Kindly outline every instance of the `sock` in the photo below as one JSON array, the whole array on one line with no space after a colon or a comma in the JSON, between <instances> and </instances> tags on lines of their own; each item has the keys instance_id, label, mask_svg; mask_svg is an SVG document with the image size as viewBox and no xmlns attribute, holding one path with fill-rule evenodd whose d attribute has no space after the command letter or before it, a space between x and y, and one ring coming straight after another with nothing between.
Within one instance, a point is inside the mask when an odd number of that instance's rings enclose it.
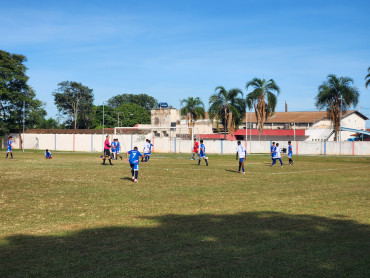
<instances>
[{"instance_id":1,"label":"sock","mask_svg":"<svg viewBox=\"0 0 370 278\"><path fill-rule=\"evenodd\" d=\"M103 161L103 166L105 164L106 158L104 156Z\"/></svg>"},{"instance_id":2,"label":"sock","mask_svg":"<svg viewBox=\"0 0 370 278\"><path fill-rule=\"evenodd\" d=\"M112 165L111 159L109 159L109 163Z\"/></svg>"},{"instance_id":3,"label":"sock","mask_svg":"<svg viewBox=\"0 0 370 278\"><path fill-rule=\"evenodd\" d=\"M135 171L135 178L137 181L138 177L138 171Z\"/></svg>"},{"instance_id":4,"label":"sock","mask_svg":"<svg viewBox=\"0 0 370 278\"><path fill-rule=\"evenodd\" d=\"M147 162L148 161L148 157L146 155L145 157L145 162Z\"/></svg>"},{"instance_id":5,"label":"sock","mask_svg":"<svg viewBox=\"0 0 370 278\"><path fill-rule=\"evenodd\" d=\"M6 158L8 158L8 152L6 155Z\"/></svg>"},{"instance_id":6,"label":"sock","mask_svg":"<svg viewBox=\"0 0 370 278\"><path fill-rule=\"evenodd\" d=\"M208 163L206 158L205 160L207 167L208 165Z\"/></svg>"},{"instance_id":7,"label":"sock","mask_svg":"<svg viewBox=\"0 0 370 278\"><path fill-rule=\"evenodd\" d=\"M147 158L149 162L150 156L147 157Z\"/></svg>"},{"instance_id":8,"label":"sock","mask_svg":"<svg viewBox=\"0 0 370 278\"><path fill-rule=\"evenodd\" d=\"M132 168L131 171L132 177L134 177L134 170Z\"/></svg>"},{"instance_id":9,"label":"sock","mask_svg":"<svg viewBox=\"0 0 370 278\"><path fill-rule=\"evenodd\" d=\"M245 172L244 166L242 169L243 172Z\"/></svg>"},{"instance_id":10,"label":"sock","mask_svg":"<svg viewBox=\"0 0 370 278\"><path fill-rule=\"evenodd\" d=\"M13 159L13 155L14 154L10 153L11 155L12 160Z\"/></svg>"},{"instance_id":11,"label":"sock","mask_svg":"<svg viewBox=\"0 0 370 278\"><path fill-rule=\"evenodd\" d=\"M241 162L239 162L239 173L241 169Z\"/></svg>"},{"instance_id":12,"label":"sock","mask_svg":"<svg viewBox=\"0 0 370 278\"><path fill-rule=\"evenodd\" d=\"M200 158L198 161L198 165L200 165Z\"/></svg>"}]
</instances>

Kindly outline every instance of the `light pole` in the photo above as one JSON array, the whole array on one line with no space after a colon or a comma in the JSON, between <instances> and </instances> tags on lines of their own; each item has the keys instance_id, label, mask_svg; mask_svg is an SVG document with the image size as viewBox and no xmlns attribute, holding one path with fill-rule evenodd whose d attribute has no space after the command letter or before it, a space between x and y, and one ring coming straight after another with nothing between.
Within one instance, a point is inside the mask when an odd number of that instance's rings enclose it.
<instances>
[{"instance_id":1,"label":"light pole","mask_svg":"<svg viewBox=\"0 0 370 278\"><path fill-rule=\"evenodd\" d=\"M342 103L343 97L341 97L340 100L340 106L339 121L339 146L340 148L339 153L341 156L341 126L342 110Z\"/></svg>"},{"instance_id":2,"label":"light pole","mask_svg":"<svg viewBox=\"0 0 370 278\"><path fill-rule=\"evenodd\" d=\"M104 138L104 100L103 102L103 124L102 128L103 140Z\"/></svg>"},{"instance_id":3,"label":"light pole","mask_svg":"<svg viewBox=\"0 0 370 278\"><path fill-rule=\"evenodd\" d=\"M120 112L117 112L117 125L119 128L119 116Z\"/></svg>"},{"instance_id":4,"label":"light pole","mask_svg":"<svg viewBox=\"0 0 370 278\"><path fill-rule=\"evenodd\" d=\"M252 153L252 148L251 150L252 142L252 114L251 112L250 127L250 153ZM250 98L249 102L250 100L250 105L252 108L252 101Z\"/></svg>"}]
</instances>

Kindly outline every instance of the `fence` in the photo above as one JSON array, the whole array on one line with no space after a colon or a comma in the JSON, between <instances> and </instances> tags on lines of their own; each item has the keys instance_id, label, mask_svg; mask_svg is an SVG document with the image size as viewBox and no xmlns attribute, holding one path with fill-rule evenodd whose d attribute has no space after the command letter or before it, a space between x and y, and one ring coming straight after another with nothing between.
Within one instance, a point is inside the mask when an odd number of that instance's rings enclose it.
<instances>
[{"instance_id":1,"label":"fence","mask_svg":"<svg viewBox=\"0 0 370 278\"><path fill-rule=\"evenodd\" d=\"M31 134L25 133L22 137L24 136L24 147L25 149L69 151L94 152L102 152L105 136L98 134ZM351 142L334 142L324 141L318 142L294 141L292 143L294 155L370 155L370 141L364 142L359 141ZM142 149L146 138L151 139L154 146L154 152L175 153L191 153L193 142L190 140L168 137L153 137L149 135L124 134L126 135L116 135L121 144L121 152L125 152L136 146L141 150ZM207 154L232 154L236 153L236 141L214 140L204 140ZM257 141L247 142L243 141L248 153L269 153L271 141ZM18 134L11 134L13 137L13 145L15 149L21 148L20 139ZM287 147L287 141L280 142L280 147ZM3 149L7 143L4 136L3 145ZM110 134L112 139L114 134Z\"/></svg>"}]
</instances>

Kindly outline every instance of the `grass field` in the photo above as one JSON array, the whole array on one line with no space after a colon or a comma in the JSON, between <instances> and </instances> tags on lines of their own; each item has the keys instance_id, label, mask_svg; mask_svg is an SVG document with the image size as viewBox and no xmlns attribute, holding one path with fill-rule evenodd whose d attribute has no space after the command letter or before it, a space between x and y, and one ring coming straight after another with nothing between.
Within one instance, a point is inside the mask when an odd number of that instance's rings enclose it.
<instances>
[{"instance_id":1,"label":"grass field","mask_svg":"<svg viewBox=\"0 0 370 278\"><path fill-rule=\"evenodd\" d=\"M209 166L198 166L185 155L154 154L148 164L140 164L139 184L131 182L130 169L126 161L115 161L114 166L102 166L97 154L54 153L54 160L45 160L42 153L15 153L15 160L5 160L2 151L0 165L0 277L370 277L370 157L314 157L296 156L294 166L271 167L268 155L248 156L246 163L246 175L236 174L237 162L234 156L209 156Z\"/></svg>"}]
</instances>

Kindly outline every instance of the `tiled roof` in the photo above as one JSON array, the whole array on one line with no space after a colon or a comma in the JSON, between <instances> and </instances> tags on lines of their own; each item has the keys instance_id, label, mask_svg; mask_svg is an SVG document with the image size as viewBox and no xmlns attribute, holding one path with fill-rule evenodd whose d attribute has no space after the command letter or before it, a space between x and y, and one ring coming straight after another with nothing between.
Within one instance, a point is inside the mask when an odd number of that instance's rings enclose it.
<instances>
[{"instance_id":1,"label":"tiled roof","mask_svg":"<svg viewBox=\"0 0 370 278\"><path fill-rule=\"evenodd\" d=\"M308 112L304 111L298 112L275 112L272 117L270 117L265 123L315 123L321 120L329 119L327 111L312 111ZM252 122L256 122L256 116L254 112L247 112L244 121L250 122L252 117ZM351 114L356 113L365 120L369 119L358 111L347 111L343 116L347 116Z\"/></svg>"}]
</instances>

